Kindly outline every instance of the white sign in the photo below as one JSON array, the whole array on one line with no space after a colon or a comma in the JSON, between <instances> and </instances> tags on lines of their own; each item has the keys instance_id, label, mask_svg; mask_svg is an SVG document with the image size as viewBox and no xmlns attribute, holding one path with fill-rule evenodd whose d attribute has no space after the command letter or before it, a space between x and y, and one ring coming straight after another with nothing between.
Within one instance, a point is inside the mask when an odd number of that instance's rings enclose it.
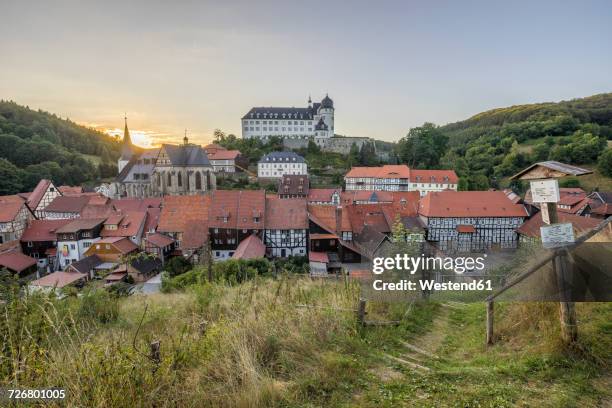
<instances>
[{"instance_id":1,"label":"white sign","mask_svg":"<svg viewBox=\"0 0 612 408\"><path fill-rule=\"evenodd\" d=\"M537 203L554 203L559 202L560 198L558 182L556 179L551 179L549 180L530 181L530 185L532 198L532 202Z\"/></svg>"},{"instance_id":2,"label":"white sign","mask_svg":"<svg viewBox=\"0 0 612 408\"><path fill-rule=\"evenodd\" d=\"M537 203L554 203L559 202L560 198L558 182L556 179L549 180L530 181L530 185L532 198L532 202Z\"/></svg>"},{"instance_id":3,"label":"white sign","mask_svg":"<svg viewBox=\"0 0 612 408\"><path fill-rule=\"evenodd\" d=\"M562 246L568 244L572 243L575 241L573 228L571 223L564 223L562 224L556 224L545 226L540 227L542 243L545 248L553 248Z\"/></svg>"}]
</instances>

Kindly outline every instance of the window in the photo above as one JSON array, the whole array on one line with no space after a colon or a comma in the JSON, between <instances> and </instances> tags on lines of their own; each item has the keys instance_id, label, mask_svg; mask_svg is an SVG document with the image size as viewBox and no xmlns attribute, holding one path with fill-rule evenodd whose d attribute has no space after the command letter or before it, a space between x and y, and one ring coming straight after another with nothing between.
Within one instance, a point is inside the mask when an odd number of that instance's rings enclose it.
<instances>
[{"instance_id":1,"label":"window","mask_svg":"<svg viewBox=\"0 0 612 408\"><path fill-rule=\"evenodd\" d=\"M172 180L171 175L169 172L167 175L167 184L169 187L172 186Z\"/></svg>"},{"instance_id":2,"label":"window","mask_svg":"<svg viewBox=\"0 0 612 408\"><path fill-rule=\"evenodd\" d=\"M28 240L27 246L29 247L33 247L33 242L29 241Z\"/></svg>"},{"instance_id":3,"label":"window","mask_svg":"<svg viewBox=\"0 0 612 408\"><path fill-rule=\"evenodd\" d=\"M195 186L196 190L200 190L202 187L202 183L201 174L200 172L196 172L195 179Z\"/></svg>"},{"instance_id":4,"label":"window","mask_svg":"<svg viewBox=\"0 0 612 408\"><path fill-rule=\"evenodd\" d=\"M75 245L76 244L70 244L70 249L73 250L76 248Z\"/></svg>"}]
</instances>

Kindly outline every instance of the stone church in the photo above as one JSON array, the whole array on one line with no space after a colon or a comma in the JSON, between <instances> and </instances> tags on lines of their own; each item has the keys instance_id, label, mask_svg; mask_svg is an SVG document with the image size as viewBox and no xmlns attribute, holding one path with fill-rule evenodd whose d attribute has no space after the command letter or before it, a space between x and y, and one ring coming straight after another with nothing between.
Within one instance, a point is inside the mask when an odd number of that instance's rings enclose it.
<instances>
[{"instance_id":1,"label":"stone church","mask_svg":"<svg viewBox=\"0 0 612 408\"><path fill-rule=\"evenodd\" d=\"M159 148L142 149L132 145L126 118L120 158L118 160L118 168L119 174L110 187L110 195L114 198L141 198L166 195L189 195L200 194L216 189L216 180L213 169L203 148L198 145L190 144L185 135L182 145L176 145L164 144Z\"/></svg>"}]
</instances>

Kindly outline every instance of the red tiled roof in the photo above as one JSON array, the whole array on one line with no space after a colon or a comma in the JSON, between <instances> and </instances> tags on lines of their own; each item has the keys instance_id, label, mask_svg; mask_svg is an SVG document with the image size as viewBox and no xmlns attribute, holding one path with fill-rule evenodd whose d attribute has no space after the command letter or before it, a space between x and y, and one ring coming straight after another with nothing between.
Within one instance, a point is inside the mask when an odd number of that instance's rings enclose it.
<instances>
[{"instance_id":1,"label":"red tiled roof","mask_svg":"<svg viewBox=\"0 0 612 408\"><path fill-rule=\"evenodd\" d=\"M265 190L215 190L212 195L212 202L209 217L209 227L214 228L237 229L263 229L265 224ZM259 217L259 222L254 222L254 217ZM224 218L227 218L227 222L224 222Z\"/></svg>"},{"instance_id":2,"label":"red tiled roof","mask_svg":"<svg viewBox=\"0 0 612 408\"><path fill-rule=\"evenodd\" d=\"M16 217L24 205L26 201L21 197L17 195L11 195L7 196L0 196L0 223L9 222L13 221Z\"/></svg>"},{"instance_id":3,"label":"red tiled roof","mask_svg":"<svg viewBox=\"0 0 612 408\"><path fill-rule=\"evenodd\" d=\"M571 197L576 197L585 198L587 195L585 191L581 188L559 188L560 202L564 200L572 201ZM532 190L528 189L525 194L525 202L532 204L532 198L531 191Z\"/></svg>"},{"instance_id":4,"label":"red tiled roof","mask_svg":"<svg viewBox=\"0 0 612 408\"><path fill-rule=\"evenodd\" d=\"M431 192L421 199L419 210L419 214L428 217L526 217L527 213L525 209L522 205L512 203L503 191L444 191L440 192Z\"/></svg>"},{"instance_id":5,"label":"red tiled roof","mask_svg":"<svg viewBox=\"0 0 612 408\"><path fill-rule=\"evenodd\" d=\"M161 208L162 201L162 197L154 197L150 198L138 199L136 198L111 200L112 205L118 210L124 211L143 211L149 208Z\"/></svg>"},{"instance_id":6,"label":"red tiled roof","mask_svg":"<svg viewBox=\"0 0 612 408\"><path fill-rule=\"evenodd\" d=\"M170 245L175 242L174 239L166 235L159 233L156 233L149 235L145 238L147 242L148 243L155 246L159 248L162 248L167 246Z\"/></svg>"},{"instance_id":7,"label":"red tiled roof","mask_svg":"<svg viewBox=\"0 0 612 408\"><path fill-rule=\"evenodd\" d=\"M410 181L414 183L432 183L447 184L449 183L454 184L458 184L458 177L454 170L437 170L415 169L410 169Z\"/></svg>"},{"instance_id":8,"label":"red tiled roof","mask_svg":"<svg viewBox=\"0 0 612 408\"><path fill-rule=\"evenodd\" d=\"M226 150L224 147L218 144L214 143L210 143L210 144L204 146L203 149L207 151L212 150Z\"/></svg>"},{"instance_id":9,"label":"red tiled roof","mask_svg":"<svg viewBox=\"0 0 612 408\"><path fill-rule=\"evenodd\" d=\"M55 197L53 201L43 210L49 212L72 213L78 213L89 203L90 197L83 195L79 196L59 196Z\"/></svg>"},{"instance_id":10,"label":"red tiled roof","mask_svg":"<svg viewBox=\"0 0 612 408\"><path fill-rule=\"evenodd\" d=\"M457 225L456 230L460 233L475 233L476 231L475 227L471 225Z\"/></svg>"},{"instance_id":11,"label":"red tiled roof","mask_svg":"<svg viewBox=\"0 0 612 408\"><path fill-rule=\"evenodd\" d=\"M352 204L356 202L369 202L376 203L387 202L389 203L393 201L393 195L391 192L383 191L357 190L352 191L346 191L341 193L341 202L344 204Z\"/></svg>"},{"instance_id":12,"label":"red tiled roof","mask_svg":"<svg viewBox=\"0 0 612 408\"><path fill-rule=\"evenodd\" d=\"M146 209L147 215L144 230L147 231L154 231L157 229L159 222L161 213L161 209L159 208L148 208Z\"/></svg>"},{"instance_id":13,"label":"red tiled roof","mask_svg":"<svg viewBox=\"0 0 612 408\"><path fill-rule=\"evenodd\" d=\"M110 244L122 254L126 254L137 250L139 247L127 238L123 237L108 237L100 240L94 243L90 248L94 248L90 250L88 249L85 253L89 252L91 254L95 253L95 246L99 244Z\"/></svg>"},{"instance_id":14,"label":"red tiled roof","mask_svg":"<svg viewBox=\"0 0 612 408\"><path fill-rule=\"evenodd\" d=\"M386 165L379 167L354 167L347 173L345 177L356 178L403 178L408 179L410 176L410 169L405 165Z\"/></svg>"},{"instance_id":15,"label":"red tiled roof","mask_svg":"<svg viewBox=\"0 0 612 408\"><path fill-rule=\"evenodd\" d=\"M64 185L58 187L59 192L63 195L81 195L83 192L83 188L80 186L68 186Z\"/></svg>"},{"instance_id":16,"label":"red tiled roof","mask_svg":"<svg viewBox=\"0 0 612 408\"><path fill-rule=\"evenodd\" d=\"M87 277L87 274L75 272L69 272L57 271L41 278L33 281L28 284L34 286L53 287L62 288L66 286L76 282Z\"/></svg>"},{"instance_id":17,"label":"red tiled roof","mask_svg":"<svg viewBox=\"0 0 612 408\"><path fill-rule=\"evenodd\" d=\"M252 234L252 235L243 240L238 246L232 257L234 259L247 259L260 258L265 256L265 251L266 249L260 238L256 234Z\"/></svg>"},{"instance_id":18,"label":"red tiled roof","mask_svg":"<svg viewBox=\"0 0 612 408\"><path fill-rule=\"evenodd\" d=\"M72 233L77 232L81 230L86 230L91 229L96 227L104 222L104 218L98 218L96 219L80 219L72 220L67 224L61 227L56 230L57 233Z\"/></svg>"},{"instance_id":19,"label":"red tiled roof","mask_svg":"<svg viewBox=\"0 0 612 408\"><path fill-rule=\"evenodd\" d=\"M310 251L309 254L309 261L312 262L329 263L329 259L327 253L323 252L318 252Z\"/></svg>"},{"instance_id":20,"label":"red tiled roof","mask_svg":"<svg viewBox=\"0 0 612 408\"><path fill-rule=\"evenodd\" d=\"M344 211L348 213L350 218L350 223L353 227L352 231L356 234L360 234L365 226L369 226L378 232L385 233L389 232L391 229L392 222L389 224L383 210L386 205L384 204L365 204L361 205L356 205L346 206Z\"/></svg>"},{"instance_id":21,"label":"red tiled roof","mask_svg":"<svg viewBox=\"0 0 612 408\"><path fill-rule=\"evenodd\" d=\"M161 211L158 228L159 232L185 232L188 225L194 223L207 224L209 210L211 199L210 195L194 195L190 196L166 196L163 200L163 207Z\"/></svg>"},{"instance_id":22,"label":"red tiled roof","mask_svg":"<svg viewBox=\"0 0 612 408\"><path fill-rule=\"evenodd\" d=\"M328 231L333 233L337 232L337 210L336 206L311 204L307 206L309 218L318 225ZM351 222L349 215L346 211L346 205L342 210L342 218L340 224L341 231L352 231Z\"/></svg>"},{"instance_id":23,"label":"red tiled roof","mask_svg":"<svg viewBox=\"0 0 612 408\"><path fill-rule=\"evenodd\" d=\"M234 160L242 153L238 150L218 150L216 151L208 154L209 161L210 160Z\"/></svg>"},{"instance_id":24,"label":"red tiled roof","mask_svg":"<svg viewBox=\"0 0 612 408\"><path fill-rule=\"evenodd\" d=\"M207 241L209 236L207 220L202 220L198 222L192 222L188 223L185 230L184 229L183 238L181 244L182 248L197 249L203 247Z\"/></svg>"},{"instance_id":25,"label":"red tiled roof","mask_svg":"<svg viewBox=\"0 0 612 408\"><path fill-rule=\"evenodd\" d=\"M102 195L95 194L97 195L88 195L89 199L88 204L91 205L103 205L111 203L109 198Z\"/></svg>"},{"instance_id":26,"label":"red tiled roof","mask_svg":"<svg viewBox=\"0 0 612 408\"><path fill-rule=\"evenodd\" d=\"M105 221L105 225L100 234L103 237L129 237L136 236L138 232L143 230L147 215L146 211L133 211L123 214L114 214ZM109 229L107 225L117 225L117 229Z\"/></svg>"},{"instance_id":27,"label":"red tiled roof","mask_svg":"<svg viewBox=\"0 0 612 408\"><path fill-rule=\"evenodd\" d=\"M338 236L334 234L328 233L313 233L309 235L310 239L315 239L313 240L320 239L338 239Z\"/></svg>"},{"instance_id":28,"label":"red tiled roof","mask_svg":"<svg viewBox=\"0 0 612 408\"><path fill-rule=\"evenodd\" d=\"M114 210L111 204L99 205L87 204L80 212L80 218L105 218L111 215L114 211Z\"/></svg>"},{"instance_id":29,"label":"red tiled roof","mask_svg":"<svg viewBox=\"0 0 612 408\"><path fill-rule=\"evenodd\" d=\"M332 196L335 192L341 193L341 189L337 188L311 188L308 193L308 202L331 202Z\"/></svg>"},{"instance_id":30,"label":"red tiled roof","mask_svg":"<svg viewBox=\"0 0 612 408\"><path fill-rule=\"evenodd\" d=\"M559 223L572 223L574 231L577 236L584 234L597 226L601 221L600 219L596 219L563 213L557 213ZM522 224L516 231L520 234L531 237L540 237L540 227L545 225L542 219L542 213L539 212Z\"/></svg>"},{"instance_id":31,"label":"red tiled roof","mask_svg":"<svg viewBox=\"0 0 612 408\"><path fill-rule=\"evenodd\" d=\"M606 215L604 216L612 215L612 205L607 203L604 203L592 209L591 212L595 214Z\"/></svg>"},{"instance_id":32,"label":"red tiled roof","mask_svg":"<svg viewBox=\"0 0 612 408\"><path fill-rule=\"evenodd\" d=\"M21 238L21 242L33 242L56 241L56 230L73 221L69 219L61 219L59 220L32 220L29 226L25 230Z\"/></svg>"},{"instance_id":33,"label":"red tiled roof","mask_svg":"<svg viewBox=\"0 0 612 408\"><path fill-rule=\"evenodd\" d=\"M27 200L27 204L32 211L36 210L45 193L49 187L52 183L51 180L45 179L41 179L37 185L29 196Z\"/></svg>"},{"instance_id":34,"label":"red tiled roof","mask_svg":"<svg viewBox=\"0 0 612 408\"><path fill-rule=\"evenodd\" d=\"M308 220L306 199L301 198L285 199L281 199L277 197L268 197L266 200L266 229L276 229L280 230L297 229L308 229Z\"/></svg>"},{"instance_id":35,"label":"red tiled roof","mask_svg":"<svg viewBox=\"0 0 612 408\"><path fill-rule=\"evenodd\" d=\"M36 264L36 259L25 255L17 251L13 251L0 254L0 267L4 267L12 271L19 273L28 268Z\"/></svg>"},{"instance_id":36,"label":"red tiled roof","mask_svg":"<svg viewBox=\"0 0 612 408\"><path fill-rule=\"evenodd\" d=\"M373 272L370 270L365 269L361 270L353 270L349 271L349 278L357 280L366 281L370 281L373 277Z\"/></svg>"}]
</instances>

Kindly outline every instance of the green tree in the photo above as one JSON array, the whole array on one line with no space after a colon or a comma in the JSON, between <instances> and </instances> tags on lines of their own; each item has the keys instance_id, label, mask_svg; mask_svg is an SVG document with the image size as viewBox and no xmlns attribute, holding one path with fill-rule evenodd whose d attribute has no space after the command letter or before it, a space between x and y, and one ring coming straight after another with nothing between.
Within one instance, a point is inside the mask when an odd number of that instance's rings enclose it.
<instances>
[{"instance_id":1,"label":"green tree","mask_svg":"<svg viewBox=\"0 0 612 408\"><path fill-rule=\"evenodd\" d=\"M411 167L420 168L430 168L437 167L442 156L446 150L448 141L448 137L435 125L431 123L425 123L423 126L410 129L409 133L398 142L397 148L399 157L402 162L407 164Z\"/></svg>"},{"instance_id":2,"label":"green tree","mask_svg":"<svg viewBox=\"0 0 612 408\"><path fill-rule=\"evenodd\" d=\"M10 162L4 158L0 158L0 195L6 195L15 194L22 191L23 187L22 179L23 177L23 172Z\"/></svg>"},{"instance_id":3,"label":"green tree","mask_svg":"<svg viewBox=\"0 0 612 408\"><path fill-rule=\"evenodd\" d=\"M608 147L601 155L598 162L598 168L600 172L604 175L608 177L612 177L612 149Z\"/></svg>"}]
</instances>

